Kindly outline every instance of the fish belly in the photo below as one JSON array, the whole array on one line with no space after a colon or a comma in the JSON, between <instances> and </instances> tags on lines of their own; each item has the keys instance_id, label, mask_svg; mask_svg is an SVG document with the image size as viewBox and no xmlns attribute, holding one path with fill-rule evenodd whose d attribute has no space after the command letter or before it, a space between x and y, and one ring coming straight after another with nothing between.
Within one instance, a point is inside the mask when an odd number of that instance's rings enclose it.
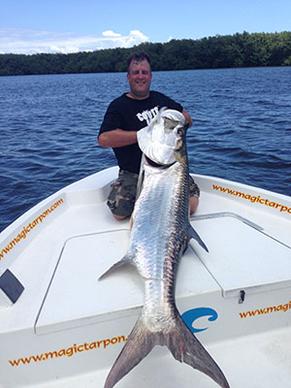
<instances>
[{"instance_id":1,"label":"fish belly","mask_svg":"<svg viewBox=\"0 0 291 388\"><path fill-rule=\"evenodd\" d=\"M164 268L164 264L169 252L169 242L182 232L177 230L177 214L181 208L180 180L178 178L180 174L179 164L164 171L149 166L145 166L145 177L141 193L135 205L129 250L135 259L135 263L141 276L147 279L163 280L165 277Z\"/></svg>"}]
</instances>

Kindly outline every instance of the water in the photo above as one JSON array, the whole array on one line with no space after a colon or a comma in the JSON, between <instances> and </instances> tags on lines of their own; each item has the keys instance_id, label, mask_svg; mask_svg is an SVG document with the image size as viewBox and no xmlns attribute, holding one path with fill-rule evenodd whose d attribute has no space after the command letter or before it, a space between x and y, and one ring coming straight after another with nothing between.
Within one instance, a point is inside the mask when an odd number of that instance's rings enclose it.
<instances>
[{"instance_id":1,"label":"water","mask_svg":"<svg viewBox=\"0 0 291 388\"><path fill-rule=\"evenodd\" d=\"M90 74L0 77L0 184L0 231L24 212L43 199L64 186L88 175L115 164L115 160L111 150L99 148L96 144L97 131L109 102L127 89L126 73L107 74ZM190 168L195 173L217 176L257 186L291 196L291 67L278 68L261 68L164 72L154 73L152 88L161 91L182 103L192 116L195 125L188 131L188 141Z\"/></svg>"}]
</instances>

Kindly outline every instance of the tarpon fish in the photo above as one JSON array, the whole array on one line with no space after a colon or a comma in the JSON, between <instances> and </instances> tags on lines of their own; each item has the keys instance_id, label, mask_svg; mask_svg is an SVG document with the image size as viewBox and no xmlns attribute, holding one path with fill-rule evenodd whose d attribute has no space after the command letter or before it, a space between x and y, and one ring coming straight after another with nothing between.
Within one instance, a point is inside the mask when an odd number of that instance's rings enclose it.
<instances>
[{"instance_id":1,"label":"tarpon fish","mask_svg":"<svg viewBox=\"0 0 291 388\"><path fill-rule=\"evenodd\" d=\"M138 134L138 143L144 154L149 160L144 163L144 178L141 191L134 208L128 252L122 260L115 264L100 277L102 278L125 264L134 265L145 283L145 297L142 312L125 345L115 362L106 380L104 388L111 388L143 359L156 345L167 346L175 359L188 364L209 376L219 385L224 388L230 388L226 378L216 363L198 340L184 323L177 309L175 302L175 279L178 265L181 257L188 245L189 239L194 238L203 248L207 248L189 222L189 176L186 143L186 127L184 127L184 116L178 111L166 109L161 111L149 126L143 129Z\"/></svg>"}]
</instances>

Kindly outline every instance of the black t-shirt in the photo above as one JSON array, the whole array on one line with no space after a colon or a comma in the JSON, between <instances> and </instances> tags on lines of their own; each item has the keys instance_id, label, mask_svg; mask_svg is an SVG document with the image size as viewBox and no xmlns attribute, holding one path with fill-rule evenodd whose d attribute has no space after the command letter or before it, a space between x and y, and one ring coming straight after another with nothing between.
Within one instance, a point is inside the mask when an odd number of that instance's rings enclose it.
<instances>
[{"instance_id":1,"label":"black t-shirt","mask_svg":"<svg viewBox=\"0 0 291 388\"><path fill-rule=\"evenodd\" d=\"M105 114L99 133L99 135L104 132L113 130L118 128L129 131L137 131L149 124L152 118L156 116L158 112L162 107L166 107L170 109L174 109L182 112L183 106L163 94L152 90L149 97L142 100L138 100L128 97L125 93L111 102ZM135 173L139 173L141 158L141 151L136 142L136 144L115 148L113 150L117 159L120 169L126 170Z\"/></svg>"}]
</instances>

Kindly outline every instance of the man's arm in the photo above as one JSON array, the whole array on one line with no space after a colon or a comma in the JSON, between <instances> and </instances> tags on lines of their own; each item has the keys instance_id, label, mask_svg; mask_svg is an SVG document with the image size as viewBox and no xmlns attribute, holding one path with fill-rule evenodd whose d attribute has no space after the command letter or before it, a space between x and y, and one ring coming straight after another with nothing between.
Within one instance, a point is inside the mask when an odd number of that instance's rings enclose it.
<instances>
[{"instance_id":1,"label":"man's arm","mask_svg":"<svg viewBox=\"0 0 291 388\"><path fill-rule=\"evenodd\" d=\"M127 131L120 129L117 129L113 130L101 133L97 139L97 142L98 140L100 146L105 147L111 147L116 148L125 146L137 143L137 136L136 131Z\"/></svg>"},{"instance_id":2,"label":"man's arm","mask_svg":"<svg viewBox=\"0 0 291 388\"><path fill-rule=\"evenodd\" d=\"M104 132L100 134L97 140L100 146L105 147L111 147L116 148L125 146L137 143L137 135L136 131L126 131L118 128L113 130ZM183 114L185 118L186 124L190 127L192 124L192 119L189 113L185 110L183 110Z\"/></svg>"}]
</instances>

